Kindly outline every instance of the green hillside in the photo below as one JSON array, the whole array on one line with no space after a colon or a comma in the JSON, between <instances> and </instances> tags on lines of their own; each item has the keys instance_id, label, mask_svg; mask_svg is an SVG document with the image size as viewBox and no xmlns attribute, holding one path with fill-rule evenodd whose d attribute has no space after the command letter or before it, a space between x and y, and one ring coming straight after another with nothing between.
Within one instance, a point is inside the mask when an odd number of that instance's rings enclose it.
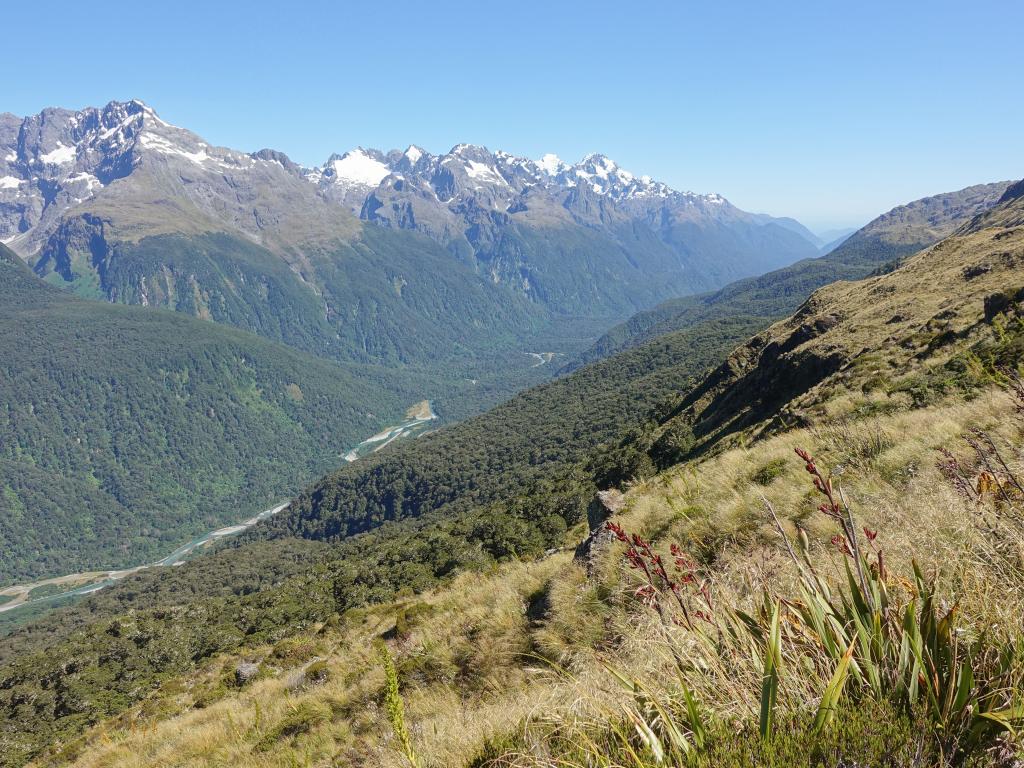
<instances>
[{"instance_id":1,"label":"green hillside","mask_svg":"<svg viewBox=\"0 0 1024 768\"><path fill-rule=\"evenodd\" d=\"M168 309L238 327L314 354L338 360L376 363L435 363L440 359L461 359L508 347L542 327L545 311L502 287L483 283L469 266L452 259L446 251L426 237L362 224L349 240L335 239L288 249L288 258L233 233L154 234L140 239L120 238L100 218L87 214L66 219L33 268L50 282L94 298Z\"/></svg>"},{"instance_id":2,"label":"green hillside","mask_svg":"<svg viewBox=\"0 0 1024 768\"><path fill-rule=\"evenodd\" d=\"M439 390L436 379L408 372L332 364L236 330L169 312L124 307L77 299L40 282L7 249L0 249L0 403L0 551L0 583L91 569L114 568L145 562L170 550L193 535L268 507L340 461L340 455L418 400Z\"/></svg>"},{"instance_id":3,"label":"green hillside","mask_svg":"<svg viewBox=\"0 0 1024 768\"><path fill-rule=\"evenodd\" d=\"M273 534L335 540L377 527L383 523L433 513L444 519L467 513L484 514L484 525L504 529L495 536L509 535L502 554L521 553L517 535L539 521L554 528L548 535L530 538L533 551L557 538L558 529L581 520L597 487L581 466L601 443L621 438L718 360L739 341L766 324L759 318L738 317L703 324L659 339L516 396L487 413L335 472L312 486L265 529Z\"/></svg>"},{"instance_id":4,"label":"green hillside","mask_svg":"<svg viewBox=\"0 0 1024 768\"><path fill-rule=\"evenodd\" d=\"M177 568L139 573L70 607L59 609L21 628L16 618L6 626L14 632L0 642L0 744L10 756L6 765L70 737L98 719L125 710L161 680L190 672L198 660L260 640L274 641L323 620L341 608L390 599L397 591L426 589L466 569L483 570L510 559L535 557L564 541L568 528L581 529L596 487L589 459L600 442L627 435L630 423L641 424L656 403L685 386L763 324L762 320L737 318L678 333L527 392L491 412L394 447L326 478L300 497L295 515ZM30 708L18 703L45 678L61 681ZM114 617L131 615L131 630L110 632ZM60 660L73 657L81 661L72 671ZM366 532L342 539L346 530Z\"/></svg>"}]
</instances>

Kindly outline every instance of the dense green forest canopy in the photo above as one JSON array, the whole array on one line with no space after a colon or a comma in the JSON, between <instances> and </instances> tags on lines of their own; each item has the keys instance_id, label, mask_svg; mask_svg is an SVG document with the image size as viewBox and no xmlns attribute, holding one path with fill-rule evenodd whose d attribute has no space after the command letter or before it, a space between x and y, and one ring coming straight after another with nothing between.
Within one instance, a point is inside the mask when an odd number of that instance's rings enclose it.
<instances>
[{"instance_id":1,"label":"dense green forest canopy","mask_svg":"<svg viewBox=\"0 0 1024 768\"><path fill-rule=\"evenodd\" d=\"M486 407L507 382L446 380L419 369L336 364L231 328L166 311L118 306L76 298L39 282L8 250L0 261L0 326L8 329L0 339L0 583L85 570L126 567L160 557L191 536L228 522L235 522L299 491L305 483L338 465L346 450L401 415L410 404L434 395L443 414L458 418L467 409ZM504 361L527 385L536 373L523 355Z\"/></svg>"}]
</instances>

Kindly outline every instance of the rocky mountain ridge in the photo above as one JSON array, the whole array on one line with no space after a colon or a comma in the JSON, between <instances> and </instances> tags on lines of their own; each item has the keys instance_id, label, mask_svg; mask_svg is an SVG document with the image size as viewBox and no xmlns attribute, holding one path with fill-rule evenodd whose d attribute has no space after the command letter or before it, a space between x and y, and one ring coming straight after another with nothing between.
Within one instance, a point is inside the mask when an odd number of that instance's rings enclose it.
<instances>
[{"instance_id":1,"label":"rocky mountain ridge","mask_svg":"<svg viewBox=\"0 0 1024 768\"><path fill-rule=\"evenodd\" d=\"M583 339L607 325L671 297L709 289L817 254L795 222L742 212L720 196L678 192L649 178L635 176L599 154L571 166L550 155L537 162L463 143L439 157L412 145L403 152L362 150L334 156L318 169L303 168L275 149L248 153L213 146L188 130L169 124L141 100L76 111L50 108L32 117L0 116L0 238L49 282L95 299L168 308L239 327L326 357L384 363L425 362L453 354L471 360L498 348L522 348L527 337L561 322L560 335Z\"/></svg>"},{"instance_id":2,"label":"rocky mountain ridge","mask_svg":"<svg viewBox=\"0 0 1024 768\"><path fill-rule=\"evenodd\" d=\"M317 221L293 222L352 233L352 222L336 210L345 208L356 217L388 227L417 230L458 251L467 245L477 254L488 251L499 231L519 222L533 228L574 225L609 230L641 223L662 234L660 239L672 245L671 228L682 223L778 228L784 249L804 254L803 240L815 242L814 236L796 222L740 211L720 195L677 191L647 176L636 176L601 154L592 154L572 165L551 154L535 161L476 145L460 144L444 155L434 155L412 144L403 152L360 148L331 158L319 168L303 168L275 149L246 153L212 146L193 133L165 122L146 103L136 100L80 110L48 109L26 118L0 114L0 240L28 259L39 253L65 213L96 197L110 202L114 211L144 198L176 197L184 183L189 204L180 214L194 219L191 229L210 231L226 225L267 247L276 246L271 231L284 228L279 237L288 245L296 208L305 206L318 212ZM160 224L137 227L137 236L162 231ZM128 195L122 180L140 176ZM298 185L301 180L313 188L319 201ZM265 190L270 184L280 191L269 197ZM325 214L323 201L337 204Z\"/></svg>"},{"instance_id":3,"label":"rocky mountain ridge","mask_svg":"<svg viewBox=\"0 0 1024 768\"><path fill-rule=\"evenodd\" d=\"M703 450L744 429L761 436L800 425L823 423L872 412L927 405L977 377L979 370L1008 370L1020 360L1021 301L1024 297L1024 183L1010 185L1002 184L1004 193L946 237L905 259L899 266L858 281L838 281L816 290L794 313L740 346L676 407L664 424L654 452L672 456L671 446L687 430L695 441L690 449ZM852 403L834 400L834 391L840 387L860 394ZM969 188L976 197L983 188Z\"/></svg>"},{"instance_id":4,"label":"rocky mountain ridge","mask_svg":"<svg viewBox=\"0 0 1024 768\"><path fill-rule=\"evenodd\" d=\"M302 172L327 198L336 201L361 218L387 227L419 230L458 253L468 250L487 263L513 224L543 230L557 227L580 226L602 231L609 239L621 243L625 234L638 227L648 228L683 261L694 255L691 248L676 242L674 231L682 226L767 228L791 250L805 251L804 240L817 247L818 239L795 220L743 212L720 195L678 191L646 175L638 177L602 154L591 154L571 165L550 153L535 161L477 145L459 144L443 155L434 155L412 144L405 151L358 148L342 155L334 154L321 166ZM495 278L509 277L499 267L491 272ZM701 264L702 270L714 269L710 264Z\"/></svg>"}]
</instances>

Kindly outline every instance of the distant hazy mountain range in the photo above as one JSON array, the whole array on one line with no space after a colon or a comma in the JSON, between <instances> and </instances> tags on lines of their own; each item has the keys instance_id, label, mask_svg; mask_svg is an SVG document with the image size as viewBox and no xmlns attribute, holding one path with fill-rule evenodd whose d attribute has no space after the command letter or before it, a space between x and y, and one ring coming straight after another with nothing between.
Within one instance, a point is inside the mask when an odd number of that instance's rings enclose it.
<instances>
[{"instance_id":1,"label":"distant hazy mountain range","mask_svg":"<svg viewBox=\"0 0 1024 768\"><path fill-rule=\"evenodd\" d=\"M166 307L237 326L323 356L369 362L427 362L516 345L555 322L615 321L667 298L709 289L817 254L820 241L797 222L742 212L719 195L679 192L647 177L634 176L599 154L570 166L550 154L537 162L463 143L440 157L415 147L387 153L360 149L332 157L319 168L303 168L273 149L247 153L212 146L190 131L168 124L141 101L78 111L51 108L27 118L0 114L0 238L48 281L115 302Z\"/></svg>"},{"instance_id":2,"label":"distant hazy mountain range","mask_svg":"<svg viewBox=\"0 0 1024 768\"><path fill-rule=\"evenodd\" d=\"M898 206L876 218L857 231L840 237L838 244L828 244L822 248L823 256L798 262L762 275L737 281L717 291L671 299L649 310L640 312L608 331L591 347L566 366L571 369L671 332L692 327L706 321L741 315L777 318L795 310L813 290L835 281L861 279L878 270L891 269L904 258L950 235L973 218L995 206L1012 181L975 185L958 191L939 194Z\"/></svg>"}]
</instances>

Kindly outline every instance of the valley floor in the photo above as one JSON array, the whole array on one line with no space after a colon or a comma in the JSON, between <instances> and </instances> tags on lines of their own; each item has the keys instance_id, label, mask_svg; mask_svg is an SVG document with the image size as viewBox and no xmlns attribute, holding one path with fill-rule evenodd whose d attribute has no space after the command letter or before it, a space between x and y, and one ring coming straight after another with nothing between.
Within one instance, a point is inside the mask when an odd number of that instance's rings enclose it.
<instances>
[{"instance_id":1,"label":"valley floor","mask_svg":"<svg viewBox=\"0 0 1024 768\"><path fill-rule=\"evenodd\" d=\"M93 593L142 570L149 568L181 565L189 558L202 552L210 546L223 539L235 535L272 516L287 508L289 502L283 502L250 517L237 524L221 527L195 538L161 559L149 564L118 570L84 572L46 579L24 584L13 585L0 590L0 597L7 597L8 601L0 604L0 613L20 609L40 608L52 604L69 602L75 598Z\"/></svg>"},{"instance_id":2,"label":"valley floor","mask_svg":"<svg viewBox=\"0 0 1024 768\"><path fill-rule=\"evenodd\" d=\"M82 572L13 585L0 589L0 613L18 610L33 610L32 618L42 609L69 603L76 598L93 593L146 568L176 566L204 551L217 542L242 532L280 512L289 505L284 501L236 524L221 527L193 539L155 562L126 569ZM407 420L393 427L388 427L363 441L345 455L345 460L349 462L382 449L397 439L421 434L426 426L437 419L429 400L423 400L411 406L406 413Z\"/></svg>"}]
</instances>

